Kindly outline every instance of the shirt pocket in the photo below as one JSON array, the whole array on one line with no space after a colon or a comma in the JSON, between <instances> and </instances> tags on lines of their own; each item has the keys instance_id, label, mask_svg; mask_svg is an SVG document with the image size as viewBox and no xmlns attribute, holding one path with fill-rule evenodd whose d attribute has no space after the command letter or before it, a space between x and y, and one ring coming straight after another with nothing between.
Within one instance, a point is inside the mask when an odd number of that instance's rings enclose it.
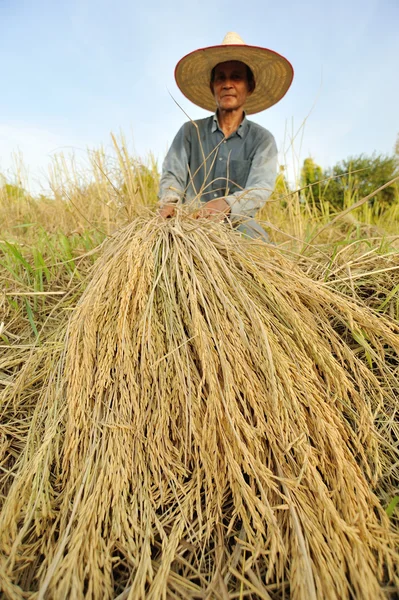
<instances>
[{"instance_id":1,"label":"shirt pocket","mask_svg":"<svg viewBox=\"0 0 399 600\"><path fill-rule=\"evenodd\" d=\"M227 168L228 178L228 184L231 192L236 191L242 188L245 188L249 173L251 165L251 160L239 160L233 159L228 162Z\"/></svg>"}]
</instances>

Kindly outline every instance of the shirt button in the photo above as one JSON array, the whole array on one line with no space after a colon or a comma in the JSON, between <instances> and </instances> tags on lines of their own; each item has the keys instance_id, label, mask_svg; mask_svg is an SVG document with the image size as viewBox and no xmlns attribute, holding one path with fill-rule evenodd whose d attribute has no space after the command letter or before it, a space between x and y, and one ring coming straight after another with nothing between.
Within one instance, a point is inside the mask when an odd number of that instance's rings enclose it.
<instances>
[{"instance_id":1,"label":"shirt button","mask_svg":"<svg viewBox=\"0 0 399 600\"><path fill-rule=\"evenodd\" d=\"M226 144L226 140L225 139L223 143Z\"/></svg>"},{"instance_id":2,"label":"shirt button","mask_svg":"<svg viewBox=\"0 0 399 600\"><path fill-rule=\"evenodd\" d=\"M224 158L219 158L219 161L222 161L223 159Z\"/></svg>"},{"instance_id":3,"label":"shirt button","mask_svg":"<svg viewBox=\"0 0 399 600\"><path fill-rule=\"evenodd\" d=\"M217 197L219 195L216 193L215 192L214 197Z\"/></svg>"}]
</instances>

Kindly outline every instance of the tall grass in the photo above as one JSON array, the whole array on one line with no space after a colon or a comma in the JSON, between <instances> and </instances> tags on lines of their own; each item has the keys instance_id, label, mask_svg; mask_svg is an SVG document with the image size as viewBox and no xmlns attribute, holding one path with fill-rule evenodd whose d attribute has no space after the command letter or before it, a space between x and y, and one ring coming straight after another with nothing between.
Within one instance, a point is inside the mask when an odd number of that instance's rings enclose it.
<instances>
[{"instance_id":1,"label":"tall grass","mask_svg":"<svg viewBox=\"0 0 399 600\"><path fill-rule=\"evenodd\" d=\"M151 155L146 162L130 157L123 137L119 144L113 136L113 154L106 154L103 149L87 152L87 162L78 164L75 156L56 155L49 169L49 186L51 193L47 196L33 197L17 185L4 185L0 191L0 221L2 225L1 238L23 242L36 241L42 231L70 236L77 233L86 234L95 231L104 236L111 234L115 229L132 220L141 208L155 206L159 179L156 162Z\"/></svg>"}]
</instances>

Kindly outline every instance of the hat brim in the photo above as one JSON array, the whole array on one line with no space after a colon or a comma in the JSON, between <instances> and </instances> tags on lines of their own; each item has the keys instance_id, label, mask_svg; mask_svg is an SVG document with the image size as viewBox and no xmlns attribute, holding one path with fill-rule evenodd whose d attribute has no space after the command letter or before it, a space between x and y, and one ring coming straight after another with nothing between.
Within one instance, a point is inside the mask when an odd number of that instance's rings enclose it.
<instances>
[{"instance_id":1,"label":"hat brim","mask_svg":"<svg viewBox=\"0 0 399 600\"><path fill-rule=\"evenodd\" d=\"M294 72L291 63L284 57L269 49L243 44L226 44L204 48L194 51L183 57L178 63L175 70L176 83L184 95L195 104L207 110L214 112L216 108L215 100L210 89L210 78L212 69L219 63L234 60L243 62L250 67L254 75L256 86L252 94L248 96L244 107L247 114L253 114L264 110L272 106L281 100L288 90L292 82Z\"/></svg>"}]
</instances>

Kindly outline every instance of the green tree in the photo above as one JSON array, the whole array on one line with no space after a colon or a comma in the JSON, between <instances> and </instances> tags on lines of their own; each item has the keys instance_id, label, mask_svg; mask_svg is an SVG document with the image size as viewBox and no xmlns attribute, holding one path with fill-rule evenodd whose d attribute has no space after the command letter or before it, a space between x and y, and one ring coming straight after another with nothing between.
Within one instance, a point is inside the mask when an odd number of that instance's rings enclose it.
<instances>
[{"instance_id":1,"label":"green tree","mask_svg":"<svg viewBox=\"0 0 399 600\"><path fill-rule=\"evenodd\" d=\"M311 158L305 159L301 172L301 187L306 188L303 193L307 199L311 199L317 207L323 202L327 202L337 210L341 210L359 200L373 194L376 190L399 175L399 139L395 150L398 154L392 155L373 154L369 156L363 154L340 161L334 166L324 170ZM399 191L399 185L395 183L372 196L369 201L370 205L378 202L381 209L385 209L398 199Z\"/></svg>"},{"instance_id":2,"label":"green tree","mask_svg":"<svg viewBox=\"0 0 399 600\"><path fill-rule=\"evenodd\" d=\"M373 154L370 156L362 154L356 157L351 157L338 163L333 167L324 172L324 178L332 178L325 182L324 198L339 209L372 194L382 186L399 175L399 168L395 156ZM370 205L378 202L382 209L390 206L397 198L397 187L393 184L372 196L369 201Z\"/></svg>"},{"instance_id":3,"label":"green tree","mask_svg":"<svg viewBox=\"0 0 399 600\"><path fill-rule=\"evenodd\" d=\"M301 171L300 183L301 187L312 185L322 180L323 176L322 168L316 164L313 158L309 157L304 160L304 162Z\"/></svg>"},{"instance_id":4,"label":"green tree","mask_svg":"<svg viewBox=\"0 0 399 600\"><path fill-rule=\"evenodd\" d=\"M315 162L313 158L309 157L304 160L300 176L301 197L304 202L308 201L320 208L320 201L323 191L323 169Z\"/></svg>"}]
</instances>

